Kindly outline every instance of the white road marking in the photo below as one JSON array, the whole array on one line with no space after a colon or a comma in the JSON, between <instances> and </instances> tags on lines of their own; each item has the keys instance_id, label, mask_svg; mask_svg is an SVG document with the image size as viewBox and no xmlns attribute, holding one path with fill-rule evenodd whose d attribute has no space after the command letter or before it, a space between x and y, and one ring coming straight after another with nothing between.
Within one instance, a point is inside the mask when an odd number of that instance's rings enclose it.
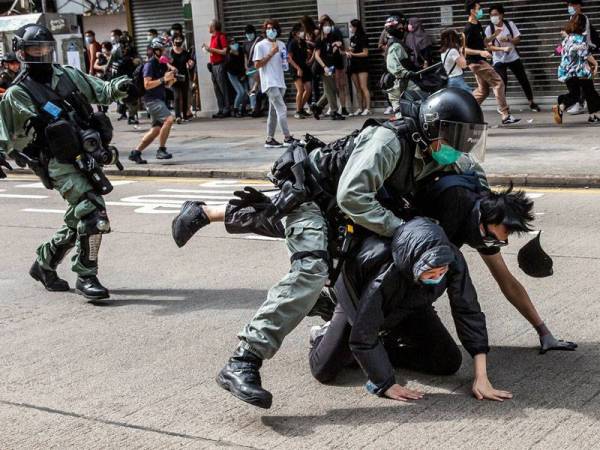
<instances>
[{"instance_id":1,"label":"white road marking","mask_svg":"<svg viewBox=\"0 0 600 450\"><path fill-rule=\"evenodd\" d=\"M543 197L546 194L542 193L526 193L527 197L529 197L531 199L535 199Z\"/></svg>"},{"instance_id":2,"label":"white road marking","mask_svg":"<svg viewBox=\"0 0 600 450\"><path fill-rule=\"evenodd\" d=\"M41 189L45 189L43 183L39 182L35 182L33 183L29 183L16 185L15 187L18 188L26 188Z\"/></svg>"},{"instance_id":3,"label":"white road marking","mask_svg":"<svg viewBox=\"0 0 600 450\"><path fill-rule=\"evenodd\" d=\"M111 180L111 184L114 186L119 186L131 184L139 182L135 180Z\"/></svg>"},{"instance_id":4,"label":"white road marking","mask_svg":"<svg viewBox=\"0 0 600 450\"><path fill-rule=\"evenodd\" d=\"M271 241L281 241L285 240L281 238L276 238L263 236L259 235L249 235L251 236L246 236L242 239L250 240L254 240Z\"/></svg>"},{"instance_id":5,"label":"white road marking","mask_svg":"<svg viewBox=\"0 0 600 450\"><path fill-rule=\"evenodd\" d=\"M11 198L32 199L44 199L48 198L48 196L34 195L30 195L10 194L0 194L0 198Z\"/></svg>"},{"instance_id":6,"label":"white road marking","mask_svg":"<svg viewBox=\"0 0 600 450\"><path fill-rule=\"evenodd\" d=\"M22 212L26 212L45 213L49 213L64 214L66 210L52 209L45 209L31 208L21 209Z\"/></svg>"}]
</instances>

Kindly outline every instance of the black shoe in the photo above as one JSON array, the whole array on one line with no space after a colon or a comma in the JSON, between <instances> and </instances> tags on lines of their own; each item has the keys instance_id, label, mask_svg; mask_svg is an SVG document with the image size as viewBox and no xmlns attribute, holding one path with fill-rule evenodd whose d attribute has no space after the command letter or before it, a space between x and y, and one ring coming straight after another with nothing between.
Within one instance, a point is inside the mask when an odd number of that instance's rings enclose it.
<instances>
[{"instance_id":1,"label":"black shoe","mask_svg":"<svg viewBox=\"0 0 600 450\"><path fill-rule=\"evenodd\" d=\"M316 120L320 120L321 112L322 114L322 109L317 103L313 103L310 107L313 116Z\"/></svg>"},{"instance_id":2,"label":"black shoe","mask_svg":"<svg viewBox=\"0 0 600 450\"><path fill-rule=\"evenodd\" d=\"M127 119L127 115L126 114L122 114L118 117L117 121L119 121Z\"/></svg>"},{"instance_id":3,"label":"black shoe","mask_svg":"<svg viewBox=\"0 0 600 450\"><path fill-rule=\"evenodd\" d=\"M259 110L254 110L256 111L252 111L251 116L251 117L256 118L260 117L262 116L262 112Z\"/></svg>"},{"instance_id":4,"label":"black shoe","mask_svg":"<svg viewBox=\"0 0 600 450\"><path fill-rule=\"evenodd\" d=\"M292 136L288 136L288 137L284 139L284 145L288 145L286 146L292 145L297 142L300 142Z\"/></svg>"},{"instance_id":5,"label":"black shoe","mask_svg":"<svg viewBox=\"0 0 600 450\"><path fill-rule=\"evenodd\" d=\"M173 155L171 154L166 151L166 148L162 147L159 147L159 148L156 155L156 159L162 160L165 159L171 159Z\"/></svg>"},{"instance_id":6,"label":"black shoe","mask_svg":"<svg viewBox=\"0 0 600 450\"><path fill-rule=\"evenodd\" d=\"M266 390L262 388L259 370L262 364L262 360L255 355L245 350L238 348L234 353L225 366L219 373L216 378L217 383L224 389L228 391L234 396L243 401L258 407L266 409L270 408L272 404L272 394Z\"/></svg>"},{"instance_id":7,"label":"black shoe","mask_svg":"<svg viewBox=\"0 0 600 450\"><path fill-rule=\"evenodd\" d=\"M277 141L273 138L269 138L269 139L265 141L265 143L264 147L267 148L279 148L283 147L283 144Z\"/></svg>"},{"instance_id":8,"label":"black shoe","mask_svg":"<svg viewBox=\"0 0 600 450\"><path fill-rule=\"evenodd\" d=\"M541 110L539 106L534 102L530 103L530 110L534 112L540 112Z\"/></svg>"},{"instance_id":9,"label":"black shoe","mask_svg":"<svg viewBox=\"0 0 600 450\"><path fill-rule=\"evenodd\" d=\"M141 153L141 152L137 150L133 150L128 157L129 160L134 162L137 164L147 164L147 161L142 158Z\"/></svg>"},{"instance_id":10,"label":"black shoe","mask_svg":"<svg viewBox=\"0 0 600 450\"><path fill-rule=\"evenodd\" d=\"M349 116L350 115L347 109L347 108L343 107L341 111L341 115L345 116Z\"/></svg>"},{"instance_id":11,"label":"black shoe","mask_svg":"<svg viewBox=\"0 0 600 450\"><path fill-rule=\"evenodd\" d=\"M43 269L36 260L33 264L29 272L30 276L43 284L46 290L53 292L60 292L69 291L70 289L68 282L59 278L56 271Z\"/></svg>"},{"instance_id":12,"label":"black shoe","mask_svg":"<svg viewBox=\"0 0 600 450\"><path fill-rule=\"evenodd\" d=\"M337 112L333 112L331 115L331 120L345 120L345 117Z\"/></svg>"},{"instance_id":13,"label":"black shoe","mask_svg":"<svg viewBox=\"0 0 600 450\"><path fill-rule=\"evenodd\" d=\"M196 232L203 227L210 224L210 220L204 211L203 207L206 203L197 201L185 201L179 213L173 220L172 225L172 235L174 240L178 247L183 247Z\"/></svg>"},{"instance_id":14,"label":"black shoe","mask_svg":"<svg viewBox=\"0 0 600 450\"><path fill-rule=\"evenodd\" d=\"M215 119L220 119L225 118L225 116L222 112L218 112L218 113L212 115L212 118Z\"/></svg>"},{"instance_id":15,"label":"black shoe","mask_svg":"<svg viewBox=\"0 0 600 450\"><path fill-rule=\"evenodd\" d=\"M594 115L593 116L589 116L588 121L588 123L593 124L595 124L600 123L600 118L598 116Z\"/></svg>"},{"instance_id":16,"label":"black shoe","mask_svg":"<svg viewBox=\"0 0 600 450\"><path fill-rule=\"evenodd\" d=\"M175 120L176 124L180 124L182 123L182 119L181 117L177 117Z\"/></svg>"},{"instance_id":17,"label":"black shoe","mask_svg":"<svg viewBox=\"0 0 600 450\"><path fill-rule=\"evenodd\" d=\"M101 284L96 276L87 276L85 277L81 276L77 278L76 287L76 292L88 299L93 300L99 300L109 298L109 293L108 289Z\"/></svg>"},{"instance_id":18,"label":"black shoe","mask_svg":"<svg viewBox=\"0 0 600 450\"><path fill-rule=\"evenodd\" d=\"M515 116L509 115L507 117L502 120L502 124L507 125L514 124L520 122L520 120L522 119L518 118L513 117Z\"/></svg>"}]
</instances>

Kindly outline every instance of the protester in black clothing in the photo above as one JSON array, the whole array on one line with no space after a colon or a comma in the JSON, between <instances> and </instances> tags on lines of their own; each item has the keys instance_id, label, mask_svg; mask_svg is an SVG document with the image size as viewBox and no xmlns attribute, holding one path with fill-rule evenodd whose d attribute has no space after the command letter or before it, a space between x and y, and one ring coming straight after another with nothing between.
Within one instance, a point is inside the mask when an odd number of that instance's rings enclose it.
<instances>
[{"instance_id":1,"label":"protester in black clothing","mask_svg":"<svg viewBox=\"0 0 600 450\"><path fill-rule=\"evenodd\" d=\"M246 79L245 60L243 48L239 43L232 39L229 46L229 57L225 65L225 67L229 81L235 92L234 104L233 117L243 117L244 113L244 107L247 103L248 95Z\"/></svg>"},{"instance_id":2,"label":"protester in black clothing","mask_svg":"<svg viewBox=\"0 0 600 450\"><path fill-rule=\"evenodd\" d=\"M194 67L194 62L190 53L184 46L184 38L180 35L176 35L173 41L173 46L171 54L172 59L171 64L176 70L176 81L172 87L174 94L174 104L176 123L180 124L183 120L187 121L191 118L188 114L189 105L190 71Z\"/></svg>"},{"instance_id":3,"label":"protester in black clothing","mask_svg":"<svg viewBox=\"0 0 600 450\"><path fill-rule=\"evenodd\" d=\"M261 92L260 83L260 76L253 60L254 46L264 38L257 32L255 27L251 24L247 24L245 27L245 39L242 45L246 64L246 78L245 83L249 98L250 106L252 110L251 117L259 117L262 113L263 105L267 100L266 96Z\"/></svg>"},{"instance_id":4,"label":"protester in black clothing","mask_svg":"<svg viewBox=\"0 0 600 450\"><path fill-rule=\"evenodd\" d=\"M294 117L297 119L303 119L310 116L303 107L310 101L312 90L312 73L308 65L308 47L304 38L304 33L302 30L302 26L299 22L292 29L287 47L289 58L289 62L296 89L296 111Z\"/></svg>"},{"instance_id":5,"label":"protester in black clothing","mask_svg":"<svg viewBox=\"0 0 600 450\"><path fill-rule=\"evenodd\" d=\"M338 303L335 316L324 335L315 339L310 354L311 372L321 382L331 381L353 356L368 377L367 388L371 393L401 401L421 399L424 394L400 386L396 381L392 360L400 366L436 374L450 374L459 369L461 361L460 351L439 320L432 305L439 298L447 292L459 340L474 359L474 379L472 391L476 398L500 401L512 398L512 393L494 389L487 377L486 368L489 349L485 317L480 308L464 257L448 240L442 228L425 218L416 218L400 226L391 240L375 236L367 238L347 261L343 273L335 287ZM385 346L386 336L390 338Z\"/></svg>"},{"instance_id":6,"label":"protester in black clothing","mask_svg":"<svg viewBox=\"0 0 600 450\"><path fill-rule=\"evenodd\" d=\"M345 52L349 62L347 70L351 77L358 95L358 108L352 115L356 116L361 115L366 116L371 114L370 107L370 93L368 84L369 72L369 63L368 59L369 53L369 40L360 20L355 19L350 22L351 29L350 48Z\"/></svg>"},{"instance_id":7,"label":"protester in black clothing","mask_svg":"<svg viewBox=\"0 0 600 450\"><path fill-rule=\"evenodd\" d=\"M422 68L427 67L433 63L433 42L423 27L421 19L414 17L408 18L407 32L405 42L406 47L411 50L411 54L409 55L415 67Z\"/></svg>"},{"instance_id":8,"label":"protester in black clothing","mask_svg":"<svg viewBox=\"0 0 600 450\"><path fill-rule=\"evenodd\" d=\"M321 98L321 85L322 77L319 65L315 58L315 54L316 46L320 31L318 27L310 16L305 15L299 19L304 33L304 41L306 42L308 53L307 63L310 68L312 75L312 97L314 104Z\"/></svg>"}]
</instances>

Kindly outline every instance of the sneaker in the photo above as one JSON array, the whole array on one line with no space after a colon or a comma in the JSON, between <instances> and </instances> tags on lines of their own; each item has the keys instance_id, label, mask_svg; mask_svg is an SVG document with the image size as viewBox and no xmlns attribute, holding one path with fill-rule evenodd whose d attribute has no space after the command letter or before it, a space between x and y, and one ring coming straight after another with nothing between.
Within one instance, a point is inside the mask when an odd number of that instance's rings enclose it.
<instances>
[{"instance_id":1,"label":"sneaker","mask_svg":"<svg viewBox=\"0 0 600 450\"><path fill-rule=\"evenodd\" d=\"M284 139L284 144L288 146L291 145L292 145L297 142L300 142L292 136L289 136Z\"/></svg>"},{"instance_id":2,"label":"sneaker","mask_svg":"<svg viewBox=\"0 0 600 450\"><path fill-rule=\"evenodd\" d=\"M162 147L159 147L159 148L156 155L156 159L162 160L165 159L171 159L173 155L171 154L166 151L166 148Z\"/></svg>"},{"instance_id":3,"label":"sneaker","mask_svg":"<svg viewBox=\"0 0 600 450\"><path fill-rule=\"evenodd\" d=\"M384 110L384 114L387 115L393 114L394 111L392 107L390 106L389 106Z\"/></svg>"},{"instance_id":4,"label":"sneaker","mask_svg":"<svg viewBox=\"0 0 600 450\"><path fill-rule=\"evenodd\" d=\"M351 116L360 116L362 112L362 109L358 109L352 113L348 114Z\"/></svg>"},{"instance_id":5,"label":"sneaker","mask_svg":"<svg viewBox=\"0 0 600 450\"><path fill-rule=\"evenodd\" d=\"M294 114L294 118L297 119L303 119L306 117L301 113L303 112L298 111Z\"/></svg>"},{"instance_id":6,"label":"sneaker","mask_svg":"<svg viewBox=\"0 0 600 450\"><path fill-rule=\"evenodd\" d=\"M341 108L341 112L340 114L344 116L349 116L350 114L347 109L348 108L343 107Z\"/></svg>"},{"instance_id":7,"label":"sneaker","mask_svg":"<svg viewBox=\"0 0 600 450\"><path fill-rule=\"evenodd\" d=\"M137 150L132 150L128 157L129 160L134 162L137 164L147 164L147 161L142 158L141 153L141 152Z\"/></svg>"},{"instance_id":8,"label":"sneaker","mask_svg":"<svg viewBox=\"0 0 600 450\"><path fill-rule=\"evenodd\" d=\"M313 103L312 105L311 103L311 111L313 116L316 120L320 120L321 112L322 114L322 109L317 103Z\"/></svg>"},{"instance_id":9,"label":"sneaker","mask_svg":"<svg viewBox=\"0 0 600 450\"><path fill-rule=\"evenodd\" d=\"M182 123L182 119L181 117L177 117L175 121L177 123L175 124L180 124Z\"/></svg>"},{"instance_id":10,"label":"sneaker","mask_svg":"<svg viewBox=\"0 0 600 450\"><path fill-rule=\"evenodd\" d=\"M534 112L540 112L541 110L539 106L534 102L533 101L530 105L530 110Z\"/></svg>"},{"instance_id":11,"label":"sneaker","mask_svg":"<svg viewBox=\"0 0 600 450\"><path fill-rule=\"evenodd\" d=\"M554 122L557 124L562 124L563 122L563 112L560 107L559 105L553 105L552 109Z\"/></svg>"},{"instance_id":12,"label":"sneaker","mask_svg":"<svg viewBox=\"0 0 600 450\"><path fill-rule=\"evenodd\" d=\"M327 112L323 115L327 117L328 117L332 115L332 112L331 108L328 108Z\"/></svg>"},{"instance_id":13,"label":"sneaker","mask_svg":"<svg viewBox=\"0 0 600 450\"><path fill-rule=\"evenodd\" d=\"M270 138L266 140L264 147L267 148L279 148L283 147L283 144L277 141L273 138Z\"/></svg>"},{"instance_id":14,"label":"sneaker","mask_svg":"<svg viewBox=\"0 0 600 450\"><path fill-rule=\"evenodd\" d=\"M503 125L507 125L514 124L520 122L520 120L522 119L518 118L513 117L515 116L509 115L501 121Z\"/></svg>"},{"instance_id":15,"label":"sneaker","mask_svg":"<svg viewBox=\"0 0 600 450\"><path fill-rule=\"evenodd\" d=\"M215 119L221 119L226 117L222 112L218 112L218 113L212 115L212 118Z\"/></svg>"},{"instance_id":16,"label":"sneaker","mask_svg":"<svg viewBox=\"0 0 600 450\"><path fill-rule=\"evenodd\" d=\"M566 110L567 113L571 115L575 115L582 114L585 112L586 106L586 102L583 103L585 104L575 103L573 106Z\"/></svg>"},{"instance_id":17,"label":"sneaker","mask_svg":"<svg viewBox=\"0 0 600 450\"><path fill-rule=\"evenodd\" d=\"M333 112L331 115L331 120L345 120L346 117L342 115L337 112Z\"/></svg>"},{"instance_id":18,"label":"sneaker","mask_svg":"<svg viewBox=\"0 0 600 450\"><path fill-rule=\"evenodd\" d=\"M362 111L361 116L369 116L373 114L371 110L367 109L366 109Z\"/></svg>"},{"instance_id":19,"label":"sneaker","mask_svg":"<svg viewBox=\"0 0 600 450\"><path fill-rule=\"evenodd\" d=\"M311 114L305 110L301 110L299 113L305 118L307 118L311 117Z\"/></svg>"},{"instance_id":20,"label":"sneaker","mask_svg":"<svg viewBox=\"0 0 600 450\"><path fill-rule=\"evenodd\" d=\"M588 118L588 123L592 124L596 124L600 123L600 117L593 115Z\"/></svg>"}]
</instances>

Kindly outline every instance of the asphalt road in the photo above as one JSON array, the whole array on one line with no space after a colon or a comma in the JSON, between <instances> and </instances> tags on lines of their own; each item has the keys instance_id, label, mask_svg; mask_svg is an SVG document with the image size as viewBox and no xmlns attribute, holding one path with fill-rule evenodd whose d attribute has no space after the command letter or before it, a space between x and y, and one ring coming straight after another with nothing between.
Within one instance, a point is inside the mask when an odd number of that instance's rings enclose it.
<instances>
[{"instance_id":1,"label":"asphalt road","mask_svg":"<svg viewBox=\"0 0 600 450\"><path fill-rule=\"evenodd\" d=\"M364 391L364 377L359 370L347 372L334 386L319 385L310 374L307 361L308 331L319 319L304 320L272 361L264 363L263 384L275 394L272 410L258 410L233 398L218 387L213 379L237 343L236 334L261 303L268 289L287 269L287 256L282 241L227 235L219 224L202 231L183 249L178 249L170 238L170 221L183 200L192 197L219 203L227 200L235 182L159 179L121 179L108 200L113 232L105 238L101 253L101 279L113 292L108 306L94 306L74 293L47 293L27 275L37 245L59 227L64 204L56 193L44 190L34 179L13 178L0 184L0 448L212 448L218 446L269 448L594 448L600 447L600 305L598 294L600 190L530 190L535 199L539 228L544 229L543 242L555 261L555 275L547 279L532 279L520 274L548 325L558 336L579 342L577 352L538 355L536 333L504 299L473 252L466 253L488 322L491 346L488 373L495 386L514 391L514 400L503 403L479 402L470 397L472 363L466 354L462 369L453 377L436 377L400 370L397 377L426 392L425 400L406 405L375 397ZM513 241L505 252L509 264L518 273L515 253L530 235ZM444 322L454 331L445 298L437 304ZM66 260L59 271L73 286L75 279Z\"/></svg>"}]
</instances>

